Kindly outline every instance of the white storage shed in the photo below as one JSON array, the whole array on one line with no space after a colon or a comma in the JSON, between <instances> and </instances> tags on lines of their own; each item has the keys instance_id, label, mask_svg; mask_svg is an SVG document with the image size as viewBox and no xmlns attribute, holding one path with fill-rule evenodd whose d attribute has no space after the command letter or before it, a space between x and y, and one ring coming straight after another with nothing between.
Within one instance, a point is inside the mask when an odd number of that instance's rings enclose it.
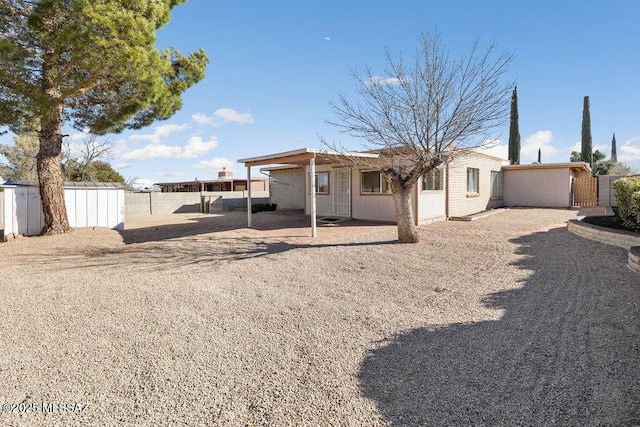
<instances>
[{"instance_id":1,"label":"white storage shed","mask_svg":"<svg viewBox=\"0 0 640 427\"><path fill-rule=\"evenodd\" d=\"M122 184L116 183L86 182L65 183L64 194L69 224L72 228L87 227L103 227L120 230L124 230L124 188ZM4 240L13 235L38 235L44 226L44 222L38 184L30 183L7 183L2 184L4 191L2 195L3 199Z\"/></svg>"}]
</instances>

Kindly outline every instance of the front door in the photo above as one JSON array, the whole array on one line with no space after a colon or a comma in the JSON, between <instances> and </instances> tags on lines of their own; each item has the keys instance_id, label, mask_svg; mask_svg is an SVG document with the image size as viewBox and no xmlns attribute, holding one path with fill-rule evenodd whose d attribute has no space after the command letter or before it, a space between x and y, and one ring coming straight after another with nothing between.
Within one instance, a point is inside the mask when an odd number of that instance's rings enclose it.
<instances>
[{"instance_id":1,"label":"front door","mask_svg":"<svg viewBox=\"0 0 640 427\"><path fill-rule=\"evenodd\" d=\"M351 216L350 209L350 168L336 168L332 170L332 216L349 217Z\"/></svg>"}]
</instances>

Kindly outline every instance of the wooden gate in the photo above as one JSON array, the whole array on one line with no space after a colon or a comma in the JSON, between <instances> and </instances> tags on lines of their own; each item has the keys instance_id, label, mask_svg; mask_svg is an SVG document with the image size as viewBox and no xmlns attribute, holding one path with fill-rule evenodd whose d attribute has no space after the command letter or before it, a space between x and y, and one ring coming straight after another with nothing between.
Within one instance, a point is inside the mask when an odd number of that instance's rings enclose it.
<instances>
[{"instance_id":1,"label":"wooden gate","mask_svg":"<svg viewBox=\"0 0 640 427\"><path fill-rule=\"evenodd\" d=\"M588 207L597 206L598 202L597 194L598 180L597 178L586 177L588 178L573 178L573 206L580 207Z\"/></svg>"}]
</instances>

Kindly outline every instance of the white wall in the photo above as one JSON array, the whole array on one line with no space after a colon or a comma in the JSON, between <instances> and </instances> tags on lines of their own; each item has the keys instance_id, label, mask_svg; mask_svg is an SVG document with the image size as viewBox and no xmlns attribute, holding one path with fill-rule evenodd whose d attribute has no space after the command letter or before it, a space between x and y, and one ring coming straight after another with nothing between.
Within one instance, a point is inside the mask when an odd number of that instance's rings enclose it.
<instances>
[{"instance_id":1,"label":"white wall","mask_svg":"<svg viewBox=\"0 0 640 427\"><path fill-rule=\"evenodd\" d=\"M392 194L361 194L361 170L353 167L352 172L352 217L359 219L379 221L390 222L397 222L395 207Z\"/></svg>"},{"instance_id":2,"label":"white wall","mask_svg":"<svg viewBox=\"0 0 640 427\"><path fill-rule=\"evenodd\" d=\"M72 228L87 227L105 227L120 230L124 230L124 189L120 187L65 187L64 194L69 224ZM4 233L5 239L10 235L38 235L44 226L44 221L40 199L39 188L35 186L12 186L4 186L3 198L4 206Z\"/></svg>"},{"instance_id":3,"label":"white wall","mask_svg":"<svg viewBox=\"0 0 640 427\"><path fill-rule=\"evenodd\" d=\"M496 158L476 153L470 153L470 154L458 157L450 163L448 170L449 176L448 182L449 186L449 216L454 217L474 214L492 208L503 206L503 198L491 198L491 172L495 171L499 172L504 162ZM474 168L479 169L479 189L478 193L467 193L467 168ZM502 182L507 182L505 178Z\"/></svg>"},{"instance_id":4,"label":"white wall","mask_svg":"<svg viewBox=\"0 0 640 427\"><path fill-rule=\"evenodd\" d=\"M295 168L291 169L282 169L268 171L272 179L269 185L272 203L276 203L279 209L305 209L305 197L306 193L305 186L306 173L304 168Z\"/></svg>"},{"instance_id":5,"label":"white wall","mask_svg":"<svg viewBox=\"0 0 640 427\"><path fill-rule=\"evenodd\" d=\"M329 194L316 194L316 212L317 216L332 216L332 205L331 182L332 177L331 172L332 167L329 165L316 165L316 173L321 172L329 172ZM312 200L310 192L311 187L310 174L310 166L306 166L304 176L305 183L304 184L304 193L306 201L305 213L309 215L311 214L311 206Z\"/></svg>"},{"instance_id":6,"label":"white wall","mask_svg":"<svg viewBox=\"0 0 640 427\"><path fill-rule=\"evenodd\" d=\"M538 207L569 207L572 205L571 196L571 182L572 176L571 169L567 168L562 168L552 169L549 168L545 169L524 169L504 170L503 182L504 206L511 206Z\"/></svg>"},{"instance_id":7,"label":"white wall","mask_svg":"<svg viewBox=\"0 0 640 427\"><path fill-rule=\"evenodd\" d=\"M416 185L416 189L418 196L418 224L436 221L442 219L446 219L446 167L443 170L443 190L439 191L422 191L422 179L420 179Z\"/></svg>"}]
</instances>

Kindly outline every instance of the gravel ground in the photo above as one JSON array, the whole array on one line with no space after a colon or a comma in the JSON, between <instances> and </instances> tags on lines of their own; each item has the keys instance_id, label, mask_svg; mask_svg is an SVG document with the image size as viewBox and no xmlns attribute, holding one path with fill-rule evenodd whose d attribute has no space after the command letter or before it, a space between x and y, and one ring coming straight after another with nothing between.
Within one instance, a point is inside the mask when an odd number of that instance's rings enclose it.
<instances>
[{"instance_id":1,"label":"gravel ground","mask_svg":"<svg viewBox=\"0 0 640 427\"><path fill-rule=\"evenodd\" d=\"M256 216L256 230L243 228L243 214L211 215L186 214L127 219L127 231L80 229L63 236L20 239L0 245L0 403L15 403L0 413L0 425L581 425L640 425L640 277L625 267L627 252L566 233L565 221L578 215L572 210L513 209L471 222L443 222L421 227L422 241L412 246L395 243L395 226L350 222L319 228L319 239L310 239L306 218L265 213Z\"/></svg>"}]
</instances>

